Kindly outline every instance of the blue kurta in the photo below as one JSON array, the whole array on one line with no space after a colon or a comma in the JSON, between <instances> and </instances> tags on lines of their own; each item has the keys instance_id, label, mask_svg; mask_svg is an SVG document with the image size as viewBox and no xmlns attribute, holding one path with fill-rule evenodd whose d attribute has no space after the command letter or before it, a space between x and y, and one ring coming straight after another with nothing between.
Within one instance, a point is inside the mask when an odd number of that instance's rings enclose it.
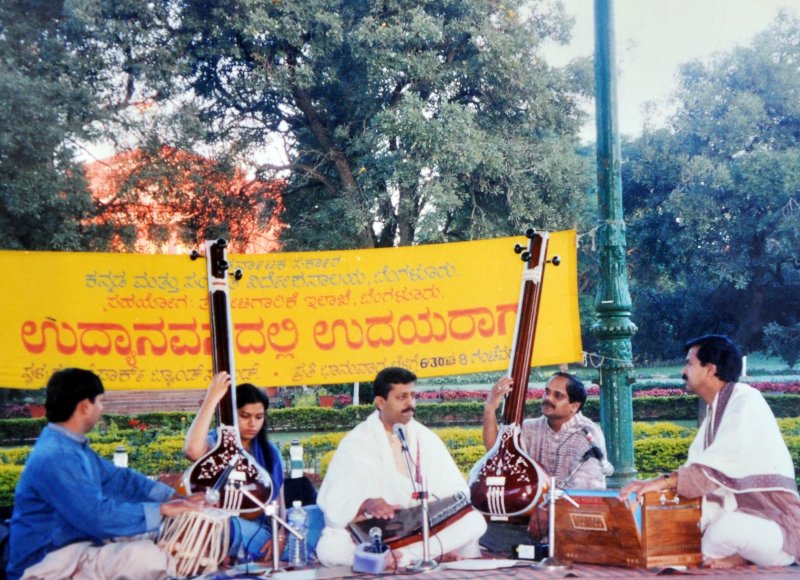
<instances>
[{"instance_id":1,"label":"blue kurta","mask_svg":"<svg viewBox=\"0 0 800 580\"><path fill-rule=\"evenodd\" d=\"M175 495L172 488L129 469L117 467L97 455L89 446L86 437L50 423L42 431L26 463L15 491L15 504L11 523L8 574L11 579L19 578L25 569L39 562L50 552L72 543L89 540L98 543L117 536L129 536L156 530L161 522L159 504Z\"/></svg>"}]
</instances>

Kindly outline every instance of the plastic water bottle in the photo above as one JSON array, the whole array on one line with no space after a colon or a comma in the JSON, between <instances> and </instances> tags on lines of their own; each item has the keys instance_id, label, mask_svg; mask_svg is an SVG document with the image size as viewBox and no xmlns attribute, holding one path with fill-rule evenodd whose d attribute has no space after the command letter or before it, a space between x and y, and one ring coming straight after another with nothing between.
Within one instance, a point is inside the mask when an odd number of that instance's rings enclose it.
<instances>
[{"instance_id":1,"label":"plastic water bottle","mask_svg":"<svg viewBox=\"0 0 800 580\"><path fill-rule=\"evenodd\" d=\"M295 568L303 567L307 565L307 543L306 538L308 531L308 514L302 506L300 499L293 502L293 507L288 511L287 519L290 526L304 536L301 540L292 534L287 532L287 552L289 564Z\"/></svg>"}]
</instances>

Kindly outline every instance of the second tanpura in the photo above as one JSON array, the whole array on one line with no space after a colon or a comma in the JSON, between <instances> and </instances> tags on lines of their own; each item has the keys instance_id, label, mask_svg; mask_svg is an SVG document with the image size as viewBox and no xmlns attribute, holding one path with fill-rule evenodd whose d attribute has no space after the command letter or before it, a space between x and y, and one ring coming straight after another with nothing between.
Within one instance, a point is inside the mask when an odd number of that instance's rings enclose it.
<instances>
[{"instance_id":1,"label":"second tanpura","mask_svg":"<svg viewBox=\"0 0 800 580\"><path fill-rule=\"evenodd\" d=\"M509 375L513 380L512 388L504 404L501 424L495 444L471 470L468 479L473 506L492 520L524 521L543 500L548 490L547 475L539 464L522 449L520 442L521 426L524 416L524 407L529 380L549 237L549 232L538 232L530 228L526 233L529 241L527 250L518 244L514 248L525 263L523 271L512 352L510 359ZM557 266L560 258L554 257L550 263Z\"/></svg>"}]
</instances>

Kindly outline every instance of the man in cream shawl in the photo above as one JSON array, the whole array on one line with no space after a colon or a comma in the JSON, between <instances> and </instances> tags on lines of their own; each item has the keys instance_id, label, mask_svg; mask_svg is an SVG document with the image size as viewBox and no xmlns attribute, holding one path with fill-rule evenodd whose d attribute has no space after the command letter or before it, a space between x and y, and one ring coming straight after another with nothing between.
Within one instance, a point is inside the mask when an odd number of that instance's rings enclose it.
<instances>
[{"instance_id":1,"label":"man in cream shawl","mask_svg":"<svg viewBox=\"0 0 800 580\"><path fill-rule=\"evenodd\" d=\"M412 459L419 467L418 472L424 480L431 500L450 496L460 491L470 495L465 480L440 438L413 418L415 407L413 388L417 377L405 368L389 367L379 372L374 382L376 411L351 431L340 443L331 461L318 495L317 501L325 516L325 526L317 547L317 556L322 564L328 566L352 565L356 546L347 528L351 521L361 516L391 519L396 511L418 504L412 497L413 488L402 453L400 442L392 430L395 424L402 424ZM478 540L486 530L486 524L480 513L473 511L431 537L429 544L431 558L438 558L445 554L457 557L480 557ZM400 567L422 560L422 543L418 542L394 551Z\"/></svg>"},{"instance_id":2,"label":"man in cream shawl","mask_svg":"<svg viewBox=\"0 0 800 580\"><path fill-rule=\"evenodd\" d=\"M750 562L760 566L790 566L800 555L800 505L792 460L771 409L758 391L738 381L742 368L742 360L738 348L725 336L707 335L688 342L685 348L687 353L683 376L688 388L708 403L708 412L689 450L687 463L675 472L647 481L632 482L621 490L620 498L636 491L638 496L651 491L674 489L687 498L702 496L702 549L705 565L717 568L735 567Z\"/></svg>"}]
</instances>

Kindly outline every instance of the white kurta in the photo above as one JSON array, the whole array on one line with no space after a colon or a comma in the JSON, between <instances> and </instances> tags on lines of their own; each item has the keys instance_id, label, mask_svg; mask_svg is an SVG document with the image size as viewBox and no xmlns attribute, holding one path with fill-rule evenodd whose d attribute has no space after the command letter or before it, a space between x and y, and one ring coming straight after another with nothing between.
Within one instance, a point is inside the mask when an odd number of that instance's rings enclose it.
<instances>
[{"instance_id":1,"label":"white kurta","mask_svg":"<svg viewBox=\"0 0 800 580\"><path fill-rule=\"evenodd\" d=\"M377 410L363 422L355 427L339 444L319 491L317 502L325 517L325 527L317 547L317 555L325 566L352 565L355 545L346 527L356 516L363 501L373 498L382 498L388 503L406 508L419 504L412 497L412 483L406 472L398 469L390 443L389 436L380 420L379 414ZM421 424L413 420L404 426L411 454L415 462L419 456L421 470L432 500L450 496L460 491L469 495L469 488L441 439ZM486 522L476 510L431 537L429 545L431 558L454 551L465 557L475 557L480 555L477 541L486 530ZM401 548L400 567L419 560L422 554L421 542Z\"/></svg>"},{"instance_id":2,"label":"white kurta","mask_svg":"<svg viewBox=\"0 0 800 580\"><path fill-rule=\"evenodd\" d=\"M783 565L791 563L794 558L787 552L795 541L799 524L790 513L797 513L798 497L792 460L772 411L760 393L747 384L728 384L718 393L689 450L687 464L679 472L678 491L690 496L695 495L688 483L682 485L682 473L689 480L700 481L703 488L712 491L704 493L701 526L703 530L703 552L707 557L720 558L736 553L760 565ZM776 514L775 504L794 508L793 512L785 511L779 523L771 521ZM698 472L710 483L704 484L691 474ZM783 542L782 531L789 541Z\"/></svg>"}]
</instances>

